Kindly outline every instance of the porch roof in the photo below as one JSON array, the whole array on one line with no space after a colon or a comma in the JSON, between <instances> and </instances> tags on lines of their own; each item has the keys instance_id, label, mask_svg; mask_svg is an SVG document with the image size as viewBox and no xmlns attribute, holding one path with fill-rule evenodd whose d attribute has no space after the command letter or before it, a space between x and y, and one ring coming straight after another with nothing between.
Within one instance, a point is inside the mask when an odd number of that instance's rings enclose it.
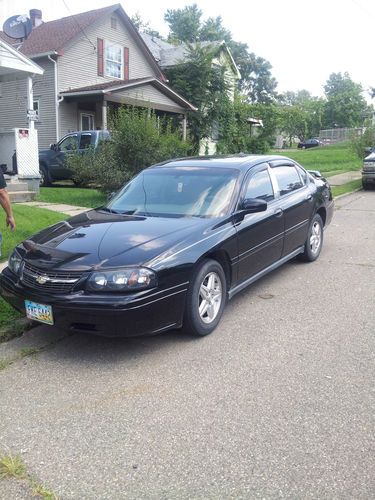
<instances>
[{"instance_id":1,"label":"porch roof","mask_svg":"<svg viewBox=\"0 0 375 500\"><path fill-rule=\"evenodd\" d=\"M68 90L66 91L60 92L60 96L67 97L87 97L97 95L110 96L117 92L142 86L148 85L153 87L173 101L179 106L188 111L197 111L198 109L192 104L176 92L163 82L156 78L151 77L128 80L121 80L117 79L112 81ZM110 98L106 100L111 100Z\"/></svg>"}]
</instances>

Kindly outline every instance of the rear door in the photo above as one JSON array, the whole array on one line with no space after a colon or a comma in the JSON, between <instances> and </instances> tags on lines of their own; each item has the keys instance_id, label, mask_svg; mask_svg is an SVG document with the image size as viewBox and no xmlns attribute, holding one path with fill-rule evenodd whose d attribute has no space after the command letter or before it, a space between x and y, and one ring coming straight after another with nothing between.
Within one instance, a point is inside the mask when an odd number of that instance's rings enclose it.
<instances>
[{"instance_id":1,"label":"rear door","mask_svg":"<svg viewBox=\"0 0 375 500\"><path fill-rule=\"evenodd\" d=\"M314 206L314 197L307 181L307 174L302 168L290 161L279 160L270 163L271 169L271 174L274 178L278 187L279 195L279 205L284 214L285 230L284 244L282 256L286 256L304 244L306 240L309 223L311 219Z\"/></svg>"},{"instance_id":2,"label":"rear door","mask_svg":"<svg viewBox=\"0 0 375 500\"><path fill-rule=\"evenodd\" d=\"M248 174L241 194L240 201L247 198L258 198L267 201L267 210L264 212L246 215L243 220L239 221L236 225L238 236L239 259L238 264L238 283L242 282L259 272L273 263L280 259L283 246L284 223L283 216L279 201L275 195L269 171L268 165L264 164L260 166L253 168Z\"/></svg>"}]
</instances>

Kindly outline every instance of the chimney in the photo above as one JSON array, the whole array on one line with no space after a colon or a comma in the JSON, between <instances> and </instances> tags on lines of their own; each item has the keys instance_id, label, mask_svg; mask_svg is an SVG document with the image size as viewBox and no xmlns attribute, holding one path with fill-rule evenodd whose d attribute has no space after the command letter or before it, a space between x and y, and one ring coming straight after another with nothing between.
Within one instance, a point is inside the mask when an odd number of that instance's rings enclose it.
<instances>
[{"instance_id":1,"label":"chimney","mask_svg":"<svg viewBox=\"0 0 375 500\"><path fill-rule=\"evenodd\" d=\"M30 17L32 24L33 29L43 24L42 15L42 11L38 9L31 9L29 12Z\"/></svg>"}]
</instances>

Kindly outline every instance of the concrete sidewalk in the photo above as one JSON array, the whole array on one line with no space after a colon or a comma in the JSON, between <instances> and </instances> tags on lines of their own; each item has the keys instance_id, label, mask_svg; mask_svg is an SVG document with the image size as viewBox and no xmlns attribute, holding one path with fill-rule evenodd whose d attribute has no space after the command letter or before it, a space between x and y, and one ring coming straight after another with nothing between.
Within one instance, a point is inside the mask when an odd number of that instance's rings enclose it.
<instances>
[{"instance_id":1,"label":"concrete sidewalk","mask_svg":"<svg viewBox=\"0 0 375 500\"><path fill-rule=\"evenodd\" d=\"M82 207L65 204L61 204L45 202L37 201L31 201L33 202L28 202L18 203L21 205L25 205L40 208L42 208L72 216L77 215L91 209L87 207Z\"/></svg>"},{"instance_id":2,"label":"concrete sidewalk","mask_svg":"<svg viewBox=\"0 0 375 500\"><path fill-rule=\"evenodd\" d=\"M328 181L331 186L338 186L346 184L355 180L357 180L361 179L361 171L350 171L344 173L331 176L327 178Z\"/></svg>"}]
</instances>

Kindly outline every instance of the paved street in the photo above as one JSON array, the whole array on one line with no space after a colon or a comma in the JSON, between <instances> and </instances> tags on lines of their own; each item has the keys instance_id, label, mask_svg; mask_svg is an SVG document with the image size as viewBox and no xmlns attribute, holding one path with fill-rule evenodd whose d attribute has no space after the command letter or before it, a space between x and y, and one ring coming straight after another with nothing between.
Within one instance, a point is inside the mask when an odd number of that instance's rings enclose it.
<instances>
[{"instance_id":1,"label":"paved street","mask_svg":"<svg viewBox=\"0 0 375 500\"><path fill-rule=\"evenodd\" d=\"M177 331L154 338L108 339L85 335L66 336L53 329L38 327L17 340L0 347L0 359L5 359L25 347L46 346L44 350L15 362L0 373L0 450L20 454L32 475L63 499L220 498L327 498L370 499L375 495L375 192L358 192L338 200L333 222L326 232L324 248L318 261L309 265L294 260L230 301L220 327L210 336L199 340L184 337ZM0 484L0 499L31 499L30 490L22 483L7 481Z\"/></svg>"}]
</instances>

